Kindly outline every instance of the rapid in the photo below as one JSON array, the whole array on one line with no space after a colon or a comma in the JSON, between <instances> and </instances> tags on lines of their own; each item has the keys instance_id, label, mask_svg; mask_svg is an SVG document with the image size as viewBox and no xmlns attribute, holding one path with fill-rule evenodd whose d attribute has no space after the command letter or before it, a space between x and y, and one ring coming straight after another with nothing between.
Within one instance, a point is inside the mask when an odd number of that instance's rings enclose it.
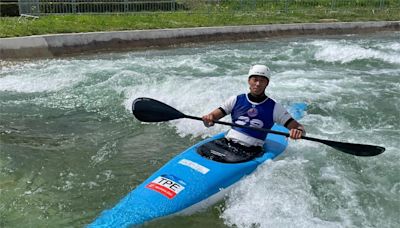
<instances>
[{"instance_id":1,"label":"rapid","mask_svg":"<svg viewBox=\"0 0 400 228\"><path fill-rule=\"evenodd\" d=\"M400 227L400 132L398 128L400 115L400 32L390 32L364 35L291 37L275 39L261 39L252 41L194 44L172 48L88 55L61 58L18 61L0 61L0 227L81 227L89 223L105 209L112 207L131 190L178 153L202 139L228 129L225 125L205 128L201 122L192 120L177 120L166 123L144 124L134 119L131 113L131 103L135 98L144 96L158 99L189 115L200 116L219 106L226 98L248 91L246 74L251 64L268 64L273 74L266 94L289 108L292 103L305 102L308 107L301 121L310 136L339 141L380 145L386 147L385 153L375 157L355 157L314 142L298 140L290 142L287 151L276 160L263 165L233 188L222 202L191 216L179 216L158 220L145 225L145 227L392 227Z\"/></svg>"}]
</instances>

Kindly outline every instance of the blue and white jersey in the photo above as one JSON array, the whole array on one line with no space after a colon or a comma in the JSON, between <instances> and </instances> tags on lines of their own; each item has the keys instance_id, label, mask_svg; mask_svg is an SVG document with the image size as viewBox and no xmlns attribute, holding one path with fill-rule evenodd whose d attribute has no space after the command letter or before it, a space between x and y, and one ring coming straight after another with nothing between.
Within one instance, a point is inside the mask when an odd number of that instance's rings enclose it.
<instances>
[{"instance_id":1,"label":"blue and white jersey","mask_svg":"<svg viewBox=\"0 0 400 228\"><path fill-rule=\"evenodd\" d=\"M250 101L246 93L229 98L221 107L227 114L231 114L232 120L235 124L269 129L276 123L283 125L292 117L283 106L276 102L272 99L268 98L261 102L257 103ZM225 137L246 146L263 146L267 133L264 132L235 127L231 128Z\"/></svg>"}]
</instances>

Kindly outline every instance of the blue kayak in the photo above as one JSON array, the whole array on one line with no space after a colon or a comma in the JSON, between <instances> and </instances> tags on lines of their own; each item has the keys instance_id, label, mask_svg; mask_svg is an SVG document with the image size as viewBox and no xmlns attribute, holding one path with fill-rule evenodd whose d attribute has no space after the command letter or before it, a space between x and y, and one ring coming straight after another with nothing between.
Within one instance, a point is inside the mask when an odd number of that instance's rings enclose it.
<instances>
[{"instance_id":1,"label":"blue kayak","mask_svg":"<svg viewBox=\"0 0 400 228\"><path fill-rule=\"evenodd\" d=\"M202 141L184 151L171 160L125 197L113 208L102 212L100 216L91 224L87 227L129 227L145 223L154 219L177 214L189 214L197 210L208 206L223 198L226 191L241 179L252 172L261 164L267 160L276 158L279 155L284 152L288 144L286 137L278 135L270 134L266 137L264 148L265 153L248 161L238 162L239 160L233 160L225 162L218 161L211 157L224 157L223 149L216 147L207 150L212 156L205 157L203 153L199 153L201 149L213 142L224 137L225 133L221 133ZM288 132L287 129L281 126L275 125L272 129L277 131Z\"/></svg>"}]
</instances>

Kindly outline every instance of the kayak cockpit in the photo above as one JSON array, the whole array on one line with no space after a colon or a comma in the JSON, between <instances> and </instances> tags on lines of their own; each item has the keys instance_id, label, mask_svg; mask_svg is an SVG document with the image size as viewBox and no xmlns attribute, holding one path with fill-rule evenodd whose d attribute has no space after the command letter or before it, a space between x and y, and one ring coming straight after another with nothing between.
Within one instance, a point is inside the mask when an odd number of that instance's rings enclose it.
<instances>
[{"instance_id":1,"label":"kayak cockpit","mask_svg":"<svg viewBox=\"0 0 400 228\"><path fill-rule=\"evenodd\" d=\"M196 148L197 153L203 157L217 162L226 163L237 163L246 162L254 159L263 155L264 151L263 147L253 147L247 148L243 146L237 144L230 141L225 138L221 138L206 143Z\"/></svg>"}]
</instances>

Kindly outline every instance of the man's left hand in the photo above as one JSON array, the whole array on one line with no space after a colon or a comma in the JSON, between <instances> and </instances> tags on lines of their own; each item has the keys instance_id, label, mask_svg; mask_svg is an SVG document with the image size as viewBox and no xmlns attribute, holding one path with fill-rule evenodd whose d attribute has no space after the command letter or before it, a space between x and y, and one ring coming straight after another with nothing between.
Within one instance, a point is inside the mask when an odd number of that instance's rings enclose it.
<instances>
[{"instance_id":1,"label":"man's left hand","mask_svg":"<svg viewBox=\"0 0 400 228\"><path fill-rule=\"evenodd\" d=\"M306 133L302 130L300 129L291 129L289 133L290 134L290 138L293 139L300 139L304 134L302 133Z\"/></svg>"}]
</instances>

